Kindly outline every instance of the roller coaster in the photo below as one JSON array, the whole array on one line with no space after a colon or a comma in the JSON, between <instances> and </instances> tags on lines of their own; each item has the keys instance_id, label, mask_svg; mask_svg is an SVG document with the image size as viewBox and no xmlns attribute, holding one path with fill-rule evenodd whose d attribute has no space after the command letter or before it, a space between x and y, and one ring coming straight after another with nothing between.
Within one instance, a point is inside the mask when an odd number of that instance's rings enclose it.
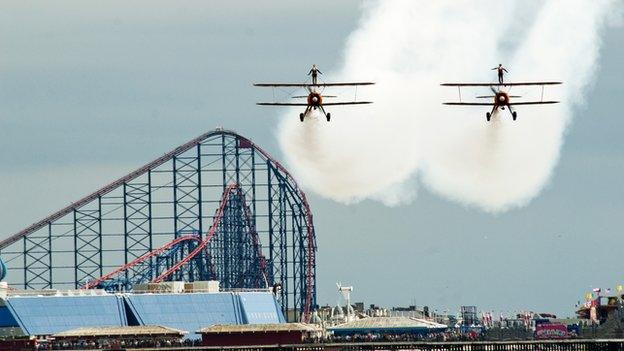
<instances>
[{"instance_id":1,"label":"roller coaster","mask_svg":"<svg viewBox=\"0 0 624 351\"><path fill-rule=\"evenodd\" d=\"M266 262L256 233L251 222L251 213L244 200L244 195L237 184L231 184L226 189L214 217L214 221L203 240L197 235L182 235L168 243L97 279L87 282L82 289L99 288L109 291L131 290L135 284L151 282L157 283L169 280L184 281L207 280L219 280L225 289L268 288L268 281L266 275ZM229 274L221 270L217 273L213 259L226 256L220 250L227 249L231 251L228 257L232 259L230 266L234 271ZM226 225L226 221L242 221L233 225Z\"/></svg>"},{"instance_id":2,"label":"roller coaster","mask_svg":"<svg viewBox=\"0 0 624 351\"><path fill-rule=\"evenodd\" d=\"M133 285L144 282L219 280L223 289L252 289L280 285L276 293L286 315L292 320L307 320L316 301L316 242L312 214L305 195L288 171L265 151L250 140L231 131L218 129L201 135L147 164L39 221L0 242L0 253L7 267L9 285L29 289L55 289L101 288L111 291L132 290Z\"/></svg>"}]
</instances>

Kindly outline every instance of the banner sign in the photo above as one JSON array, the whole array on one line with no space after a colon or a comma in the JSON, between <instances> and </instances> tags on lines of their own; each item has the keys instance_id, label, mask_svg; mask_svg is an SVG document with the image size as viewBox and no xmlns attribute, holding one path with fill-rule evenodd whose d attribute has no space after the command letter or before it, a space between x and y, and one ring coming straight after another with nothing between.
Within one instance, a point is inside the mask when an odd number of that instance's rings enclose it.
<instances>
[{"instance_id":1,"label":"banner sign","mask_svg":"<svg viewBox=\"0 0 624 351\"><path fill-rule=\"evenodd\" d=\"M535 339L560 339L567 338L569 335L566 325L560 324L540 324L536 326L535 335Z\"/></svg>"}]
</instances>

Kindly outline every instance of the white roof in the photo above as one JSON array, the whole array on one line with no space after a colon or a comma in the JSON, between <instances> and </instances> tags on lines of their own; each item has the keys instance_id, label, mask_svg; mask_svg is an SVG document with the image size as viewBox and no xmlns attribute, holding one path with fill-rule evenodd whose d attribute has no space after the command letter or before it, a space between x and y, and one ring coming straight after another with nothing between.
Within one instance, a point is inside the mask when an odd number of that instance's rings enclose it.
<instances>
[{"instance_id":1,"label":"white roof","mask_svg":"<svg viewBox=\"0 0 624 351\"><path fill-rule=\"evenodd\" d=\"M421 328L436 329L447 328L446 325L423 319L407 317L368 317L335 326L328 329L359 329L392 328Z\"/></svg>"},{"instance_id":2,"label":"white roof","mask_svg":"<svg viewBox=\"0 0 624 351\"><path fill-rule=\"evenodd\" d=\"M70 330L54 334L53 336L61 338L64 337L92 337L115 336L123 336L154 335L177 335L182 336L188 332L176 329L157 325L144 325L142 326L123 326L101 327L84 327Z\"/></svg>"},{"instance_id":3,"label":"white roof","mask_svg":"<svg viewBox=\"0 0 624 351\"><path fill-rule=\"evenodd\" d=\"M300 323L273 323L271 324L252 324L230 325L213 325L202 329L197 332L202 333L231 333L254 332L264 332L287 331L297 331L314 332L322 330L315 325Z\"/></svg>"}]
</instances>

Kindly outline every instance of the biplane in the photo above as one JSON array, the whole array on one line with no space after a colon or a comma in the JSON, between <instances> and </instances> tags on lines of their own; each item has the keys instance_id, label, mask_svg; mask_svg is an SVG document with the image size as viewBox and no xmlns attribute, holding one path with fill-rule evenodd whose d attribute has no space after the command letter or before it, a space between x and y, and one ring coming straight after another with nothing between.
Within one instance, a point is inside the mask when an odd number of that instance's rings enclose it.
<instances>
[{"instance_id":1,"label":"biplane","mask_svg":"<svg viewBox=\"0 0 624 351\"><path fill-rule=\"evenodd\" d=\"M458 88L459 98L459 102L442 102L446 105L463 106L492 106L491 112L486 112L486 118L489 122L492 115L499 109L503 110L507 107L514 121L517 117L517 113L512 107L522 105L529 105L552 104L559 103L559 101L548 100L544 100L544 86L549 85L559 85L563 82L549 81L543 82L531 82L509 83L443 83L442 86L450 86ZM510 95L509 90L516 86L541 86L541 99L538 101L522 101L512 102L510 98L522 98L518 95ZM462 102L461 87L489 87L493 95L484 95L476 96L477 99L492 99L492 102ZM505 87L510 87L507 91L502 90Z\"/></svg>"},{"instance_id":2,"label":"biplane","mask_svg":"<svg viewBox=\"0 0 624 351\"><path fill-rule=\"evenodd\" d=\"M331 118L331 113L325 111L325 106L358 105L367 104L371 104L371 101L357 101L357 86L373 85L373 82L343 82L333 83L317 82L315 78L312 83L254 83L253 85L259 87L284 88L303 88L307 90L307 95L295 95L290 97L294 99L307 99L303 101L293 102L258 102L257 105L268 106L300 106L305 107L305 111L298 115L302 123L312 110L320 110L329 122ZM349 86L355 87L356 91L355 96L353 101L324 102L324 98L337 98L337 95L325 95L324 90L329 87L346 87Z\"/></svg>"}]
</instances>

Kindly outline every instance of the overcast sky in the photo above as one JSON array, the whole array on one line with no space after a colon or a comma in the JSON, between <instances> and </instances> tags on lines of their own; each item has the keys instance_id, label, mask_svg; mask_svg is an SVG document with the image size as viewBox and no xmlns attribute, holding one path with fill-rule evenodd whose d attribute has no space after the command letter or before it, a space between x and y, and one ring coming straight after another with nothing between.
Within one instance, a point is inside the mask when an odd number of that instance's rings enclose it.
<instances>
[{"instance_id":1,"label":"overcast sky","mask_svg":"<svg viewBox=\"0 0 624 351\"><path fill-rule=\"evenodd\" d=\"M0 13L0 237L5 237L193 137L220 125L249 137L280 159L275 134L280 111L254 106L255 101L266 96L251 86L251 81L301 81L312 63L329 72L342 62L343 47L350 32L356 28L361 14L360 1L285 1L280 3L220 2L103 1L86 3L81 1L44 2L4 1ZM453 203L422 190L413 204L390 208L371 200L352 205L339 204L308 192L317 229L319 303L337 303L336 281L354 285L353 300L384 305L428 305L454 311L462 304L477 304L481 309L513 311L523 309L573 315L574 305L591 286L611 287L624 282L621 262L624 203L624 152L622 108L624 73L624 30L620 25L605 33L598 76L585 105L575 111L554 176L544 191L526 207L495 216Z\"/></svg>"}]
</instances>

